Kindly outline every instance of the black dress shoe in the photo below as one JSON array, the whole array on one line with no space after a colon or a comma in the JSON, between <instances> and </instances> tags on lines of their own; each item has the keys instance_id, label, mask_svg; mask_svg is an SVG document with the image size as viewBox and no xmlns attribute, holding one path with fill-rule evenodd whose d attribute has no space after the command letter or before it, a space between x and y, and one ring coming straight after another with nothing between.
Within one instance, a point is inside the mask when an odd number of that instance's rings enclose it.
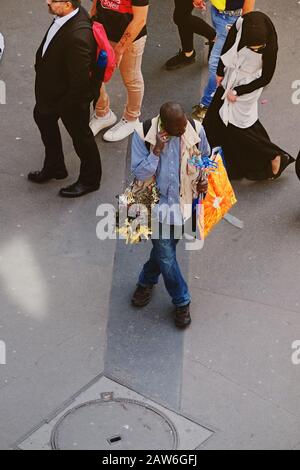
<instances>
[{"instance_id":1,"label":"black dress shoe","mask_svg":"<svg viewBox=\"0 0 300 470\"><path fill-rule=\"evenodd\" d=\"M61 197L68 198L76 198L98 190L100 186L100 184L92 185L86 185L80 182L77 182L67 187L60 190L59 194Z\"/></svg>"},{"instance_id":2,"label":"black dress shoe","mask_svg":"<svg viewBox=\"0 0 300 470\"><path fill-rule=\"evenodd\" d=\"M68 175L67 171L65 171L54 173L47 172L46 170L40 170L42 171L30 172L28 175L28 180L32 182L40 184L45 183L51 180L51 179L55 179L59 180L67 178Z\"/></svg>"}]
</instances>

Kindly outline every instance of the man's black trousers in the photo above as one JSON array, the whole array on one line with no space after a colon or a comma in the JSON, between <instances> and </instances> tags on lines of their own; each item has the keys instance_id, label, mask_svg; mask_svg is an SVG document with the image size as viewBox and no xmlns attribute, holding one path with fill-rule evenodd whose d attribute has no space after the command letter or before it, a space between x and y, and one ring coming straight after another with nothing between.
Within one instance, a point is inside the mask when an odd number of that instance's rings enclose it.
<instances>
[{"instance_id":1,"label":"man's black trousers","mask_svg":"<svg viewBox=\"0 0 300 470\"><path fill-rule=\"evenodd\" d=\"M181 39L182 47L183 52L190 52L194 50L194 43L193 39L194 33L201 35L211 41L215 39L216 33L214 29L200 17L192 15L192 12L194 8L193 4L193 0L174 0L175 2L174 21L178 28L179 34Z\"/></svg>"},{"instance_id":2,"label":"man's black trousers","mask_svg":"<svg viewBox=\"0 0 300 470\"><path fill-rule=\"evenodd\" d=\"M61 119L73 141L74 148L81 162L80 173L78 181L86 185L96 185L100 184L102 172L100 154L92 132L89 126L90 112L90 105L87 103L74 106L59 113L52 112L47 114L39 110L37 105L34 110L34 119L40 131L45 148L45 159L43 169L50 174L62 173L66 171L61 137L58 120Z\"/></svg>"}]
</instances>

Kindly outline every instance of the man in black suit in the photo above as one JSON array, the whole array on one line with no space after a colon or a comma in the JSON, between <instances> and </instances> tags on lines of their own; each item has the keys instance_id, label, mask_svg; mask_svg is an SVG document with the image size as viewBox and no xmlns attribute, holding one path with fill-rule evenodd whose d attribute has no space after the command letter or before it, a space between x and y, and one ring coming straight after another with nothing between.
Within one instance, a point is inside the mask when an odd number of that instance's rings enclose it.
<instances>
[{"instance_id":1,"label":"man in black suit","mask_svg":"<svg viewBox=\"0 0 300 470\"><path fill-rule=\"evenodd\" d=\"M35 85L36 103L34 111L34 119L40 131L45 148L45 159L42 171L29 173L28 180L37 183L43 183L53 179L63 179L68 176L64 160L61 136L57 120L61 119L72 139L75 150L81 161L80 175L77 182L66 188L60 190L60 197L78 197L99 189L101 177L101 163L99 151L92 132L89 127L90 109L90 104L101 84L97 79L96 66L96 59L97 47L92 30L91 22L87 13L81 6L80 0L47 0L49 11L55 18L36 54L36 81Z\"/></svg>"}]
</instances>

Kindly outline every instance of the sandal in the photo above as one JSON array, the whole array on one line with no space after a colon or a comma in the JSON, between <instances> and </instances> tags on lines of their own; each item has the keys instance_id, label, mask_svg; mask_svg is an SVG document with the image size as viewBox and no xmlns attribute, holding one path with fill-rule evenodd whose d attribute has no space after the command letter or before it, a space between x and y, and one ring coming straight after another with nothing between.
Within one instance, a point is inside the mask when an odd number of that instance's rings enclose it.
<instances>
[{"instance_id":1,"label":"sandal","mask_svg":"<svg viewBox=\"0 0 300 470\"><path fill-rule=\"evenodd\" d=\"M273 174L272 169L272 167L270 171L271 175L269 179L271 180L275 180L279 178L288 166L296 161L295 159L288 154L286 153L285 153L281 155L281 161L279 170L277 174L275 175Z\"/></svg>"}]
</instances>

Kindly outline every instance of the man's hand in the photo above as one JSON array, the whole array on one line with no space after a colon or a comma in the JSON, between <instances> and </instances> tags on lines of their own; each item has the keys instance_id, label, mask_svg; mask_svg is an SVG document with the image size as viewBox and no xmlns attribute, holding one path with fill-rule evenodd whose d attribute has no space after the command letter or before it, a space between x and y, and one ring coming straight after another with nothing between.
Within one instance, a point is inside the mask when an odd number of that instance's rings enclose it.
<instances>
[{"instance_id":1,"label":"man's hand","mask_svg":"<svg viewBox=\"0 0 300 470\"><path fill-rule=\"evenodd\" d=\"M217 87L220 87L222 84L224 78L223 76L219 76L217 75L216 77Z\"/></svg>"},{"instance_id":2,"label":"man's hand","mask_svg":"<svg viewBox=\"0 0 300 470\"><path fill-rule=\"evenodd\" d=\"M204 0L194 0L193 3L194 7L198 9L203 10L203 11L206 10L206 4Z\"/></svg>"},{"instance_id":3,"label":"man's hand","mask_svg":"<svg viewBox=\"0 0 300 470\"><path fill-rule=\"evenodd\" d=\"M208 189L208 180L207 175L206 175L203 173L197 185L197 188L199 195L205 193L207 193Z\"/></svg>"},{"instance_id":4,"label":"man's hand","mask_svg":"<svg viewBox=\"0 0 300 470\"><path fill-rule=\"evenodd\" d=\"M226 96L229 102L234 103L237 101L237 95L232 92L234 91L230 90L227 95L228 96Z\"/></svg>"},{"instance_id":5,"label":"man's hand","mask_svg":"<svg viewBox=\"0 0 300 470\"><path fill-rule=\"evenodd\" d=\"M159 157L164 149L165 145L168 141L169 137L167 133L164 131L162 131L158 133L156 139L156 144L154 148L153 149L153 153L157 156Z\"/></svg>"}]
</instances>

